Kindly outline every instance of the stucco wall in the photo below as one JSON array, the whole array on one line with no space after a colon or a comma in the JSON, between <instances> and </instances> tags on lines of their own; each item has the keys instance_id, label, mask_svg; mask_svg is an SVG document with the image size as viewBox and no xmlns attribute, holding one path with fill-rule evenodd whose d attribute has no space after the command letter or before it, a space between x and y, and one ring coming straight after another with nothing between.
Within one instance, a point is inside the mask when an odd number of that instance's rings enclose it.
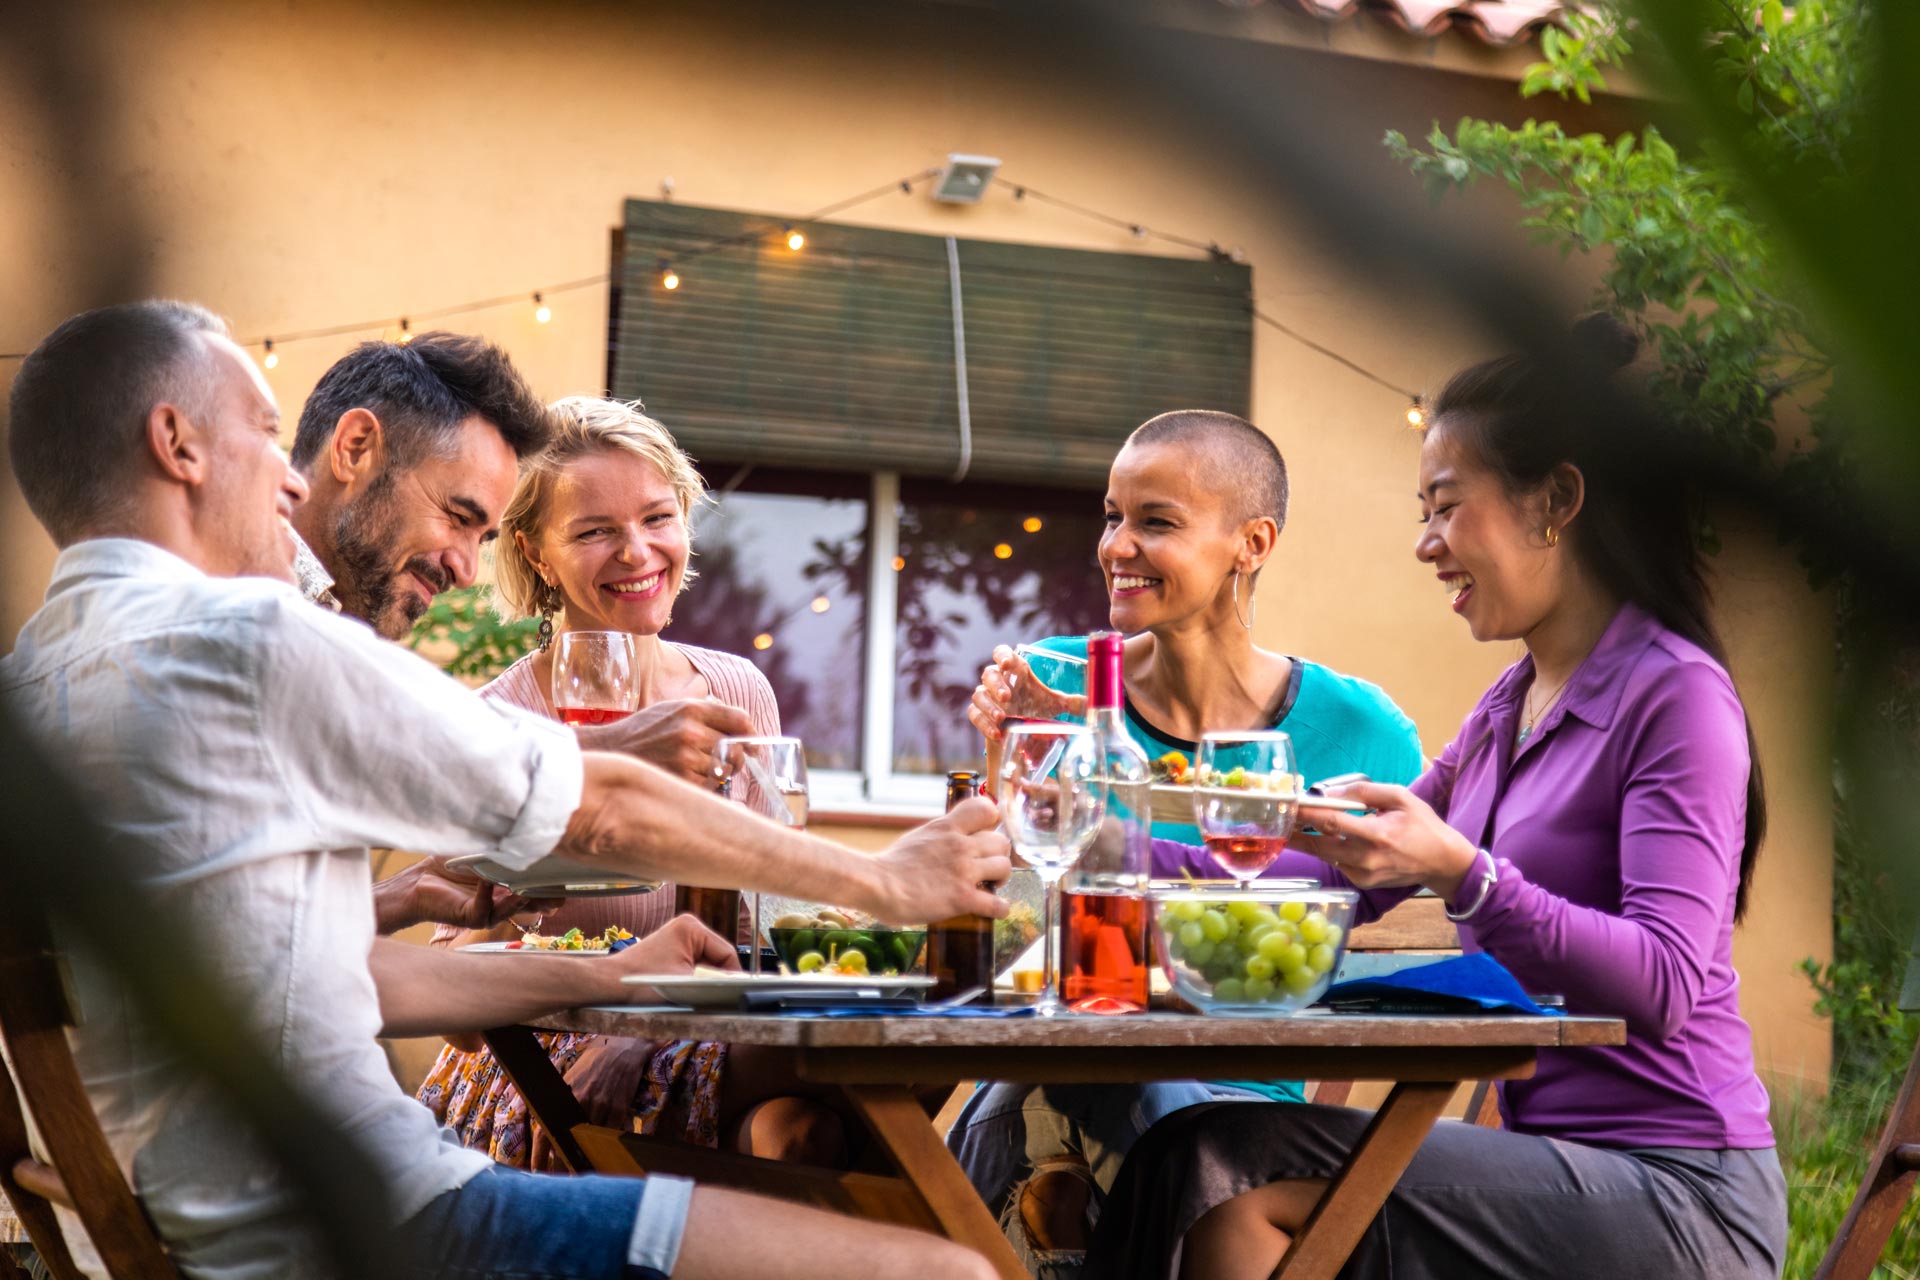
<instances>
[{"instance_id":1,"label":"stucco wall","mask_svg":"<svg viewBox=\"0 0 1920 1280\"><path fill-rule=\"evenodd\" d=\"M156 287L209 303L249 335L410 313L601 272L624 196L657 196L666 175L686 202L786 213L808 210L967 150L1002 156L1005 176L1145 224L1245 249L1263 307L1298 329L1408 387L1432 385L1487 345L1416 281L1393 293L1367 288L1303 237L1286 209L1256 199L1211 145L1145 112L1131 86L1040 58L1020 34L970 6L854 3L638 6L131 6L111 24L102 94L123 120L111 185L150 211ZM1255 416L1287 453L1295 480L1292 519L1260 592L1258 639L1378 681L1414 716L1434 753L1514 649L1474 645L1412 554L1416 441L1402 425L1403 401L1265 327L1256 333ZM1763 1061L1788 1074L1824 1078L1827 1043L1795 961L1828 954L1829 828L1823 726L1830 660L1825 611L1763 538L1733 538L1720 566L1724 618L1773 784L1775 833L1739 953ZM1367 166L1388 165L1377 141L1386 127L1422 133L1433 118L1521 114L1510 83L1269 46L1273 76L1310 81L1315 111L1298 121ZM68 310L74 263L52 248L66 217L52 196L64 157L26 132L1 134L0 351L26 349ZM451 322L502 341L544 395L596 390L603 381L606 294L597 287L552 298L553 323L539 326L522 300ZM1119 251L1168 251L1030 200L952 209L917 197L892 197L844 216L871 225ZM43 588L52 550L8 495L0 635L10 637ZM291 422L316 377L352 343L379 331L283 345L271 381ZM1527 256L1511 233L1512 208L1485 191L1434 213ZM1570 310L1580 299L1580 267L1529 255L1527 264L1566 280ZM0 86L0 109L26 119L17 88ZM849 842L870 846L877 833L846 831ZM1405 207L1427 209L1411 180Z\"/></svg>"}]
</instances>

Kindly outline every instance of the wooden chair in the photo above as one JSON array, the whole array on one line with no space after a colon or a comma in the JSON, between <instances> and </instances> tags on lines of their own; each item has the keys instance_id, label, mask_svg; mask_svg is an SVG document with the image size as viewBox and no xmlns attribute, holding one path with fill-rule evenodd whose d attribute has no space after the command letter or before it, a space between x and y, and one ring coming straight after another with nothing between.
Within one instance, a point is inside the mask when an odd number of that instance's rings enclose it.
<instances>
[{"instance_id":1,"label":"wooden chair","mask_svg":"<svg viewBox=\"0 0 1920 1280\"><path fill-rule=\"evenodd\" d=\"M1457 927L1445 917L1445 904L1437 897L1422 895L1406 899L1372 923L1354 927L1348 942L1349 953L1458 955L1461 951ZM1500 1122L1497 1097L1489 1081L1475 1083L1468 1100L1464 1118L1483 1127L1498 1127ZM1331 1105L1345 1105L1352 1092L1353 1081L1323 1081L1315 1083L1308 1100Z\"/></svg>"},{"instance_id":2,"label":"wooden chair","mask_svg":"<svg viewBox=\"0 0 1920 1280\"><path fill-rule=\"evenodd\" d=\"M75 1212L108 1273L115 1280L175 1280L178 1274L116 1161L82 1084L65 1032L74 1022L73 1006L61 963L39 929L15 925L0 932L0 1029L13 1077L0 1070L0 1185L56 1280L81 1280L53 1214L55 1204ZM51 1161L45 1164L29 1150L27 1116L31 1117Z\"/></svg>"},{"instance_id":3,"label":"wooden chair","mask_svg":"<svg viewBox=\"0 0 1920 1280\"><path fill-rule=\"evenodd\" d=\"M1815 1280L1866 1280L1876 1267L1920 1177L1920 1048L1918 1044L1898 1095L1857 1194L1815 1276ZM1917 934L1899 1005L1904 1012L1920 1012L1920 938Z\"/></svg>"}]
</instances>

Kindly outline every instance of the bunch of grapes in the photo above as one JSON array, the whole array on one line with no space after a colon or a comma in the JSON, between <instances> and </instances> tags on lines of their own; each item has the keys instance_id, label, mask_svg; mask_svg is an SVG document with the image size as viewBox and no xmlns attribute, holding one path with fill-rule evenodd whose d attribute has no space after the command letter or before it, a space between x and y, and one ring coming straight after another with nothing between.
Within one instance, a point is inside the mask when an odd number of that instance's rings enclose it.
<instances>
[{"instance_id":1,"label":"bunch of grapes","mask_svg":"<svg viewBox=\"0 0 1920 1280\"><path fill-rule=\"evenodd\" d=\"M1223 1004L1303 1004L1332 973L1344 935L1341 926L1330 921L1322 910L1303 901L1282 902L1276 906L1242 900L1212 905L1197 898L1167 901L1158 917L1168 963L1182 965L1193 980L1210 991L1213 1000Z\"/></svg>"}]
</instances>

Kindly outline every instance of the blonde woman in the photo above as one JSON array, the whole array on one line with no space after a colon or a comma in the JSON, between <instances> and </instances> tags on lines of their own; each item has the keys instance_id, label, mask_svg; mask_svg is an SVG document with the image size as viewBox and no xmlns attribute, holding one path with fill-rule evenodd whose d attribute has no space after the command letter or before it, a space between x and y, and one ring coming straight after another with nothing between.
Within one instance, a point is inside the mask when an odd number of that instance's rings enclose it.
<instances>
[{"instance_id":1,"label":"blonde woman","mask_svg":"<svg viewBox=\"0 0 1920 1280\"><path fill-rule=\"evenodd\" d=\"M714 743L727 733L779 734L779 715L771 687L745 658L661 640L675 603L692 577L690 515L706 493L700 475L666 429L631 404L571 396L552 405L557 430L552 445L527 463L504 516L496 567L499 597L513 616L539 616L543 644L481 689L481 695L557 720L549 695L553 638L570 630L620 630L634 636L642 711L615 725L578 731L595 746L626 749L709 786ZM544 1038L555 1061L595 1121L758 1155L830 1165L839 1159L845 1139L839 1119L756 1049L712 1043L662 1042L561 1034ZM512 1166L542 1168L555 1163L544 1134L530 1131L524 1103L484 1046L448 1044L418 1094L467 1143ZM672 885L650 894L574 900L545 916L542 931L597 933L615 924L641 936L665 924L672 914ZM434 942L444 945L492 936L441 929Z\"/></svg>"}]
</instances>

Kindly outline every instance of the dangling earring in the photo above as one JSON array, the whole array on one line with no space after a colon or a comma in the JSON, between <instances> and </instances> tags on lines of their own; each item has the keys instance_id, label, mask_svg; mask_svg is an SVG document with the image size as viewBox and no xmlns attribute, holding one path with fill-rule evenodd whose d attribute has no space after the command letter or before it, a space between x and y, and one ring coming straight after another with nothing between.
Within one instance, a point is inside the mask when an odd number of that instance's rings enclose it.
<instances>
[{"instance_id":1,"label":"dangling earring","mask_svg":"<svg viewBox=\"0 0 1920 1280\"><path fill-rule=\"evenodd\" d=\"M1254 599L1252 587L1249 588L1248 608L1245 616L1241 614L1238 592L1238 584L1241 577L1240 571L1236 570L1233 579L1233 602L1236 619L1250 632L1257 609L1257 600Z\"/></svg>"},{"instance_id":2,"label":"dangling earring","mask_svg":"<svg viewBox=\"0 0 1920 1280\"><path fill-rule=\"evenodd\" d=\"M1545 543L1548 548L1552 548L1557 546L1559 539L1559 531L1554 527L1550 525L1546 529L1544 535Z\"/></svg>"},{"instance_id":3,"label":"dangling earring","mask_svg":"<svg viewBox=\"0 0 1920 1280\"><path fill-rule=\"evenodd\" d=\"M553 617L557 609L558 590L550 582L545 584L546 588L540 606L540 619L537 631L538 648L544 652L550 648L554 633Z\"/></svg>"}]
</instances>

